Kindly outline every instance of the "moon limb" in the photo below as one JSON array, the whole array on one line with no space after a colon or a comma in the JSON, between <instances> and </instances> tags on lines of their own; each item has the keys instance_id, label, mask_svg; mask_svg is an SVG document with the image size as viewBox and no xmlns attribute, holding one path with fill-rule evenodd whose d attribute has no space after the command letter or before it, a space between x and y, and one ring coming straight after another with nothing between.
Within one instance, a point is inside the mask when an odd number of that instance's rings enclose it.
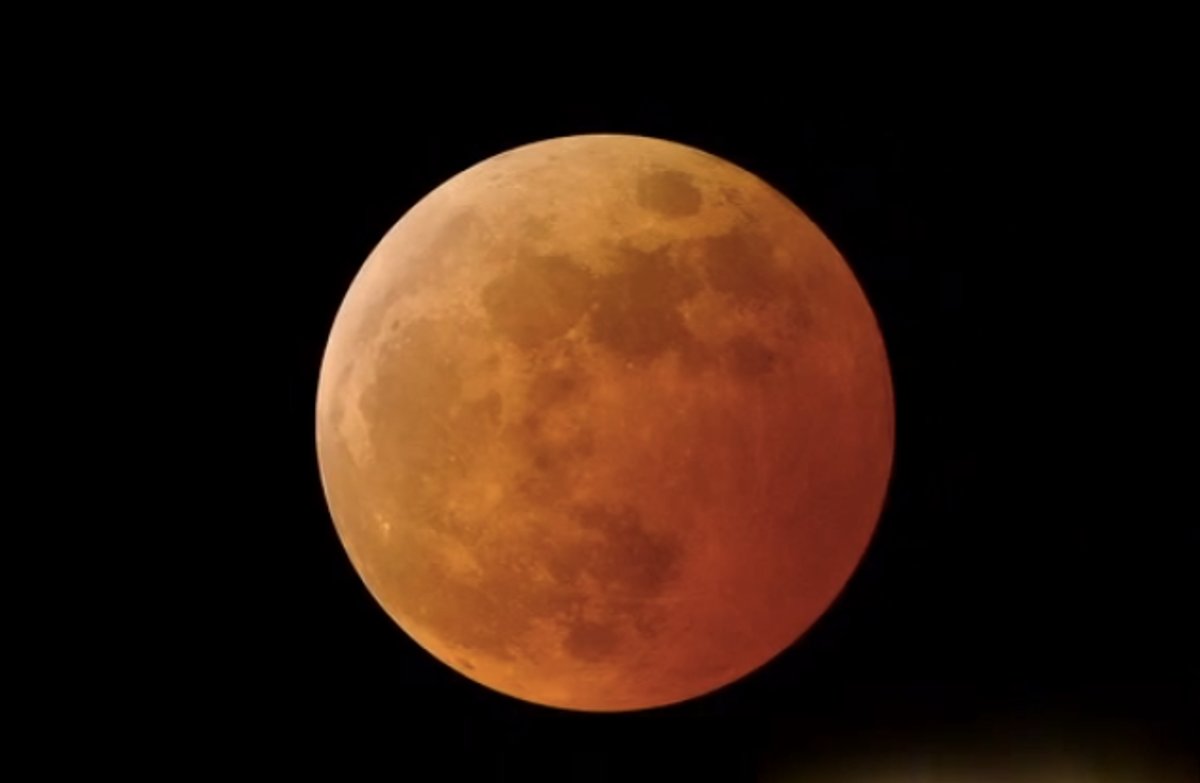
<instances>
[{"instance_id":1,"label":"moon limb","mask_svg":"<svg viewBox=\"0 0 1200 783\"><path fill-rule=\"evenodd\" d=\"M870 307L841 256L797 208L752 175L688 147L638 137L584 136L541 142L481 163L448 182L401 219L363 266L332 328L318 391L318 443L322 475L338 534L375 599L420 645L464 675L504 693L541 704L602 712L658 706L699 696L755 670L800 636L834 600L865 550L879 513L892 462L892 400L885 353Z\"/></svg>"}]
</instances>

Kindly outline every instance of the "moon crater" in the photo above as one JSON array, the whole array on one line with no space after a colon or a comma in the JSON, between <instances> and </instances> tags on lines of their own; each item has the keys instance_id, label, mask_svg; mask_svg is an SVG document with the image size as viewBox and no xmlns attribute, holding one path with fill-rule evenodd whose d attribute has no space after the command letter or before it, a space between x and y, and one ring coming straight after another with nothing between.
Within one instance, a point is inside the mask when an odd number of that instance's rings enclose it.
<instances>
[{"instance_id":1,"label":"moon crater","mask_svg":"<svg viewBox=\"0 0 1200 783\"><path fill-rule=\"evenodd\" d=\"M703 196L693 183L693 178L684 172L675 170L662 170L644 175L638 180L637 197L639 205L646 209L671 217L678 217L692 215L700 211Z\"/></svg>"}]
</instances>

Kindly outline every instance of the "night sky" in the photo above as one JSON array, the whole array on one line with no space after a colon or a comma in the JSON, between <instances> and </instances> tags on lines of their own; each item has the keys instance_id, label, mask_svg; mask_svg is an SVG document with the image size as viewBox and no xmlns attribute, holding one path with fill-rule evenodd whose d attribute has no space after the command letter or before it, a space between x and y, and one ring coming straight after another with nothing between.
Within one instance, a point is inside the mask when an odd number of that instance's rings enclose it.
<instances>
[{"instance_id":1,"label":"night sky","mask_svg":"<svg viewBox=\"0 0 1200 783\"><path fill-rule=\"evenodd\" d=\"M1120 746L1145 754L1193 753L1200 689L1196 666L1194 504L1183 501L1185 448L1166 397L1162 368L1194 357L1159 340L1159 308L1142 296L1153 285L1180 286L1136 221L1148 216L1136 180L1150 148L1089 137L1093 107L1010 90L970 102L950 90L925 93L899 84L827 94L804 82L789 90L591 86L574 95L521 89L518 82L418 86L405 79L322 79L318 70L244 84L213 134L238 149L237 162L200 175L222 179L230 241L210 262L232 292L209 316L225 320L233 349L226 392L244 425L224 439L229 458L210 479L222 501L222 557L210 570L208 631L225 716L301 749L339 737L394 760L397 780L517 780L544 773L557 780L749 780L886 757L893 776L947 753L1008 743L1007 758L1067 746L1099 763ZM514 146L556 136L598 132L655 136L699 147L758 174L794 201L832 239L856 274L879 319L892 366L897 420L895 465L886 508L865 560L838 601L797 645L742 682L691 703L628 715L584 715L523 704L466 680L419 649L370 598L338 543L320 485L314 440L315 392L325 337L352 277L378 240L419 198L462 169Z\"/></svg>"}]
</instances>

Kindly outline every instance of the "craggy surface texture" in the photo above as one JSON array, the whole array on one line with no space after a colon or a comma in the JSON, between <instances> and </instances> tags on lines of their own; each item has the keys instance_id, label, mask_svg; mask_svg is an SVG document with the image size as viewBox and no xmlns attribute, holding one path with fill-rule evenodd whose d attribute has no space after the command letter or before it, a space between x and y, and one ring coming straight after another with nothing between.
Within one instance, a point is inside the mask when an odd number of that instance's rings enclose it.
<instances>
[{"instance_id":1,"label":"craggy surface texture","mask_svg":"<svg viewBox=\"0 0 1200 783\"><path fill-rule=\"evenodd\" d=\"M662 706L705 694L757 669L797 639L831 604L863 555L882 508L893 452L893 401L885 350L873 313L848 266L812 222L780 194L740 168L689 147L642 137L596 135L553 139L500 154L454 177L412 208L374 249L346 296L328 339L317 399L317 441L321 471L334 523L355 568L388 614L427 651L471 679L522 700L575 710L614 711Z\"/></svg>"}]
</instances>

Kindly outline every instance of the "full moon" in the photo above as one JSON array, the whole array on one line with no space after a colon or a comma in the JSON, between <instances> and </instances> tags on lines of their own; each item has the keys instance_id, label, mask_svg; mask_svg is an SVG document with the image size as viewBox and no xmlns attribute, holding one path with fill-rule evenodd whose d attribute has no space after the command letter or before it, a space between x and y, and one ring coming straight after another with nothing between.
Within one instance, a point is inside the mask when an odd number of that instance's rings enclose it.
<instances>
[{"instance_id":1,"label":"full moon","mask_svg":"<svg viewBox=\"0 0 1200 783\"><path fill-rule=\"evenodd\" d=\"M317 390L316 441L322 481L336 531L354 568L380 606L419 646L469 679L513 698L558 708L599 713L654 708L693 699L743 678L796 642L830 606L859 564L878 522L891 472L894 437L893 395L885 348L873 311L842 255L803 212L767 183L729 162L684 145L634 135L584 135L540 141L490 158L448 180L409 210L372 251L347 292L329 334Z\"/></svg>"}]
</instances>

